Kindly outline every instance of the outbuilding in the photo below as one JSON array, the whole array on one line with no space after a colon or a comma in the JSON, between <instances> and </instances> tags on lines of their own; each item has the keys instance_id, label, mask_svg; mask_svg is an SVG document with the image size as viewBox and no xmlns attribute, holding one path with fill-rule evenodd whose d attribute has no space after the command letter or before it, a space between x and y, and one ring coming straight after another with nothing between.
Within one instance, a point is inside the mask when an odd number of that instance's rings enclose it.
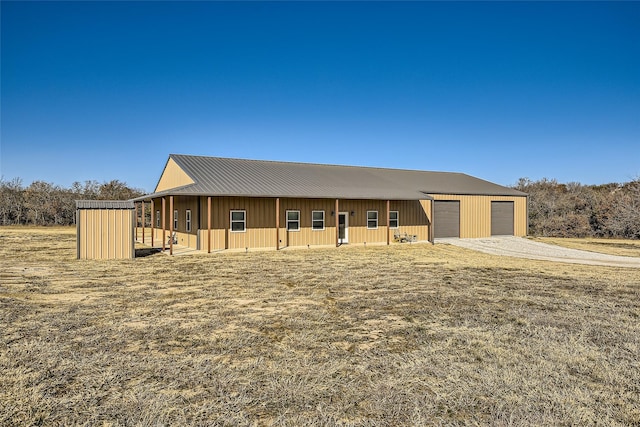
<instances>
[{"instance_id":1,"label":"outbuilding","mask_svg":"<svg viewBox=\"0 0 640 427\"><path fill-rule=\"evenodd\" d=\"M151 243L173 251L174 244L208 252L231 249L268 248L279 249L287 247L377 243L386 245L410 235L410 240L430 242L439 237L454 237L469 238L505 235L525 236L527 232L527 195L519 191L461 173L439 172L237 159L172 154L168 158L154 192L134 200L144 206L148 204L151 214Z\"/></svg>"},{"instance_id":2,"label":"outbuilding","mask_svg":"<svg viewBox=\"0 0 640 427\"><path fill-rule=\"evenodd\" d=\"M126 259L135 257L134 220L134 211L135 205L133 201L80 200L79 200L76 203L77 251L77 259Z\"/></svg>"}]
</instances>

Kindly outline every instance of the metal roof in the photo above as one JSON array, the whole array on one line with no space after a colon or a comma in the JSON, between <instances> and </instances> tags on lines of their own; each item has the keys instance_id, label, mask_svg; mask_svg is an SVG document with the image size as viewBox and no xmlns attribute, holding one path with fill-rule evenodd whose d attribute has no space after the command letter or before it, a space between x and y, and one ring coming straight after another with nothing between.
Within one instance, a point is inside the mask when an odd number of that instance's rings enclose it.
<instances>
[{"instance_id":1,"label":"metal roof","mask_svg":"<svg viewBox=\"0 0 640 427\"><path fill-rule=\"evenodd\" d=\"M124 200L76 200L76 209L134 209L135 207L134 202L131 200L122 201Z\"/></svg>"},{"instance_id":2,"label":"metal roof","mask_svg":"<svg viewBox=\"0 0 640 427\"><path fill-rule=\"evenodd\" d=\"M145 196L133 200L147 199L151 196L172 195L192 195L270 197L411 200L430 199L429 194L497 195L514 196L526 196L522 192L461 173L423 171L332 165L253 160L171 154L170 157L195 183Z\"/></svg>"}]
</instances>

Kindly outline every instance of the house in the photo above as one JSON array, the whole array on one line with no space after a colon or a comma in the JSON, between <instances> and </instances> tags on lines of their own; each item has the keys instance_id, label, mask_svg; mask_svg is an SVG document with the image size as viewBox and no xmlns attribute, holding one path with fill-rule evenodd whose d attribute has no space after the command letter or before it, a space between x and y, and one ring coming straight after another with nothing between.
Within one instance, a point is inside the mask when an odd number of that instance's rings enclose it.
<instances>
[{"instance_id":1,"label":"house","mask_svg":"<svg viewBox=\"0 0 640 427\"><path fill-rule=\"evenodd\" d=\"M398 234L414 236L418 241L433 242L434 238L445 237L469 238L496 235L527 235L527 194L461 173L406 170L223 158L172 154L168 158L154 192L134 200L142 206L150 205L152 244L168 247L172 253L175 244L209 252L230 249L265 248L281 249L286 247L378 243L390 244Z\"/></svg>"}]
</instances>

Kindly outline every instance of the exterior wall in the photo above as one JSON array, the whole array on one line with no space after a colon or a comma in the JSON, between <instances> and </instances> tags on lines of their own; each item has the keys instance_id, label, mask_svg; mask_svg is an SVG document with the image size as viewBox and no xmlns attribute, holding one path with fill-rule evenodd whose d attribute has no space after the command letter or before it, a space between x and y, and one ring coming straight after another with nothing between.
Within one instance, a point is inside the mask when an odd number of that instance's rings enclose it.
<instances>
[{"instance_id":1,"label":"exterior wall","mask_svg":"<svg viewBox=\"0 0 640 427\"><path fill-rule=\"evenodd\" d=\"M273 198L225 197L212 197L211 250L255 248L276 248L275 216L276 202ZM331 214L335 209L335 199L298 199L280 198L280 218L279 247L334 245L336 216ZM515 196L487 196L439 194L433 196L435 200L460 200L460 237L465 238L491 237L491 201L514 201L514 236L527 236L527 198ZM387 224L386 201L376 200L339 200L339 212L348 212L348 244L387 243ZM174 196L174 210L178 210L177 244L207 251L207 197ZM395 232L418 236L418 241L429 241L429 226L431 222L431 200L413 201L390 201L390 210L399 212L399 229L389 229L390 242ZM230 210L246 210L246 232L230 231ZM300 231L286 231L286 213L289 209L300 211ZM314 210L325 211L325 230L312 230L312 214ZM367 229L367 213L370 209L378 211L378 229ZM171 215L169 197L166 197L166 224L165 243L168 242ZM186 232L185 209L190 209L192 213L192 232ZM158 242L162 243L162 230L156 228L154 238ZM154 199L154 210L161 210L161 199Z\"/></svg>"},{"instance_id":2,"label":"exterior wall","mask_svg":"<svg viewBox=\"0 0 640 427\"><path fill-rule=\"evenodd\" d=\"M178 196L174 196L173 209L178 211L178 227L174 230L176 234L177 244L194 248L197 248L198 238L197 232L198 228L198 221L200 220L197 197ZM162 244L162 198L154 199L154 240ZM168 244L170 233L171 209L169 199L167 195L165 203L165 244ZM191 232L186 232L186 210L191 210ZM160 228L156 228L156 211L160 211Z\"/></svg>"},{"instance_id":3,"label":"exterior wall","mask_svg":"<svg viewBox=\"0 0 640 427\"><path fill-rule=\"evenodd\" d=\"M355 213L349 216L348 233L348 243L374 243L387 241L387 222L386 201L370 200L349 200L340 202L340 212ZM418 241L426 241L429 237L428 233L430 221L428 206L428 201L390 201L390 211L398 211L399 217L399 229L389 229L389 240L393 242L393 236L395 232L405 233L418 236ZM378 229L367 229L367 211L378 211Z\"/></svg>"},{"instance_id":4,"label":"exterior wall","mask_svg":"<svg viewBox=\"0 0 640 427\"><path fill-rule=\"evenodd\" d=\"M211 250L275 247L276 243L275 216L275 199L263 198L223 197L212 197L211 217L212 225L212 239ZM234 232L230 230L230 210L246 210L246 228L244 232ZM202 228L201 249L206 250L207 246L207 199L205 196L201 202Z\"/></svg>"},{"instance_id":5,"label":"exterior wall","mask_svg":"<svg viewBox=\"0 0 640 427\"><path fill-rule=\"evenodd\" d=\"M276 198L212 197L211 218L211 250L255 248L276 248ZM336 240L336 220L334 199L297 199L281 198L279 212L279 247L334 245ZM348 225L348 243L387 243L387 224L386 201L370 200L339 200L339 212L349 212ZM178 210L178 228L175 230L178 244L206 251L208 247L207 214L207 197L182 197L174 196L174 210ZM430 201L390 201L390 210L399 212L399 230L389 229L390 242L395 231L418 236L418 240L428 241ZM246 229L243 233L230 231L230 210L246 210ZM286 213L291 210L300 211L300 229L296 231L287 231ZM325 226L323 230L312 230L312 214L315 210L324 211ZM378 210L378 229L367 229L367 214L369 210ZM165 210L166 220L165 244L169 240L170 202L166 196ZM185 209L192 209L192 231L187 234L185 226ZM162 229L154 229L154 239L158 242L162 242ZM154 209L162 211L161 199L154 199Z\"/></svg>"},{"instance_id":6,"label":"exterior wall","mask_svg":"<svg viewBox=\"0 0 640 427\"><path fill-rule=\"evenodd\" d=\"M281 247L287 247L313 245L335 245L335 235L336 237L335 221L336 217L330 214L335 210L335 200L325 199L292 199L280 198L280 231L279 235ZM286 212L291 210L300 211L300 231L287 231ZM312 212L313 210L324 211L324 230L312 230Z\"/></svg>"},{"instance_id":7,"label":"exterior wall","mask_svg":"<svg viewBox=\"0 0 640 427\"><path fill-rule=\"evenodd\" d=\"M135 254L134 245L134 211L129 209L77 209L78 259L123 259L134 258Z\"/></svg>"},{"instance_id":8,"label":"exterior wall","mask_svg":"<svg viewBox=\"0 0 640 427\"><path fill-rule=\"evenodd\" d=\"M474 238L487 237L491 236L491 201L514 201L514 236L527 236L527 198L523 196L487 196L465 195L437 194L430 195L436 200L456 200L460 201L460 238Z\"/></svg>"},{"instance_id":9,"label":"exterior wall","mask_svg":"<svg viewBox=\"0 0 640 427\"><path fill-rule=\"evenodd\" d=\"M399 227L397 231L411 235L418 235L417 241L426 241L430 239L429 229L431 222L431 200L421 200L419 201L391 201L390 210L399 212ZM395 230L390 229L391 241Z\"/></svg>"},{"instance_id":10,"label":"exterior wall","mask_svg":"<svg viewBox=\"0 0 640 427\"><path fill-rule=\"evenodd\" d=\"M155 192L159 192L168 189L175 188L194 183L194 182L175 162L172 158L169 158L164 170L156 187Z\"/></svg>"}]
</instances>

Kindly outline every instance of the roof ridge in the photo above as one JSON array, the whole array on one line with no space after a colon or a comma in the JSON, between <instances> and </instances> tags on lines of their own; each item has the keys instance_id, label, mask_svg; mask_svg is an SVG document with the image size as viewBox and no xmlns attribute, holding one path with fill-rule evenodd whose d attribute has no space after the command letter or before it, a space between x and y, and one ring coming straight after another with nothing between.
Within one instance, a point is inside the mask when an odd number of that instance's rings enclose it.
<instances>
[{"instance_id":1,"label":"roof ridge","mask_svg":"<svg viewBox=\"0 0 640 427\"><path fill-rule=\"evenodd\" d=\"M336 164L293 161L272 160L250 159L230 157L208 156L201 155L179 154L174 153L169 155L171 157L187 157L209 159L230 160L237 161L261 163L266 163L290 165L316 166L327 167L337 167L355 169L381 170L388 171L419 172L419 173L426 172L447 174L470 175L460 172L434 171L432 170L407 169L373 166L366 166L348 165Z\"/></svg>"}]
</instances>

